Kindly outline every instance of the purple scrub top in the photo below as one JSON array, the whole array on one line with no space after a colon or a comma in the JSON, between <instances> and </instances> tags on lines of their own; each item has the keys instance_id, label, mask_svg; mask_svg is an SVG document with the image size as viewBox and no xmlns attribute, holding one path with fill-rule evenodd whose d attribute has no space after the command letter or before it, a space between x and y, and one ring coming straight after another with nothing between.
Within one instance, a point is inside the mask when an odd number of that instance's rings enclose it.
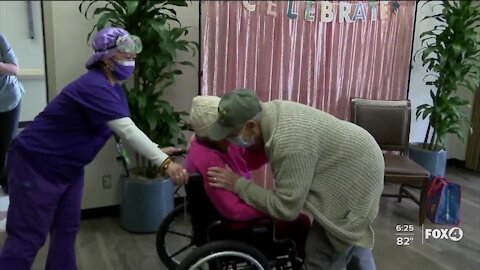
<instances>
[{"instance_id":1,"label":"purple scrub top","mask_svg":"<svg viewBox=\"0 0 480 270\"><path fill-rule=\"evenodd\" d=\"M65 180L76 179L83 173L84 166L91 162L112 134L112 130L107 125L108 121L130 116L126 95L119 84L112 85L102 71L96 69L92 69L65 87L62 91L16 138L13 147L19 150L23 157L28 160L33 169L46 177L59 177Z\"/></svg>"}]
</instances>

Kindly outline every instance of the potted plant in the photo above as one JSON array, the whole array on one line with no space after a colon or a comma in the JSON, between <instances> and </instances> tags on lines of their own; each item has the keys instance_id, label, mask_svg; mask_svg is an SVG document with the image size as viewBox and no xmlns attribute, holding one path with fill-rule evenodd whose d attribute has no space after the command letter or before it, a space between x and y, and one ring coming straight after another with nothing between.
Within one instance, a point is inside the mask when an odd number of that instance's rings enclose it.
<instances>
[{"instance_id":1,"label":"potted plant","mask_svg":"<svg viewBox=\"0 0 480 270\"><path fill-rule=\"evenodd\" d=\"M176 76L182 74L179 66L194 66L190 61L177 62L177 54L180 51L192 52L194 57L199 44L184 39L188 32L188 27L182 27L177 17L175 7L188 5L187 1L131 1L113 0L108 2L102 1L82 1L79 7L79 11L84 14L86 19L89 11L93 12L92 18L99 17L92 30L87 37L87 41L95 29L100 30L109 24L126 29L130 34L139 36L142 40L143 49L136 59L136 69L133 80L123 85L127 96L132 119L145 134L160 146L185 145L186 140L182 131L187 130L188 126L183 117L188 113L175 111L171 104L161 97L167 88L174 84ZM121 222L123 227L131 231L144 232L155 232L164 216L173 209L173 185L171 181L157 175L155 167L147 160L135 153L135 166L131 171L130 176L122 180L121 213Z\"/></svg>"},{"instance_id":2,"label":"potted plant","mask_svg":"<svg viewBox=\"0 0 480 270\"><path fill-rule=\"evenodd\" d=\"M421 34L423 48L416 53L420 53L423 65L429 73L426 77L426 85L431 86L430 95L432 100L430 104L423 104L417 107L416 114L417 118L429 119L429 124L423 143L413 143L410 147L410 157L429 171L432 176L445 176L446 156L445 146L447 134L454 134L463 141L462 126L469 121L462 108L469 105L469 101L459 96L459 91L475 91L478 87L480 80L479 65L480 45L478 39L477 24L480 19L480 13L478 5L472 1L442 1L443 11L437 14L425 17L424 20L440 22L431 29Z\"/></svg>"}]
</instances>

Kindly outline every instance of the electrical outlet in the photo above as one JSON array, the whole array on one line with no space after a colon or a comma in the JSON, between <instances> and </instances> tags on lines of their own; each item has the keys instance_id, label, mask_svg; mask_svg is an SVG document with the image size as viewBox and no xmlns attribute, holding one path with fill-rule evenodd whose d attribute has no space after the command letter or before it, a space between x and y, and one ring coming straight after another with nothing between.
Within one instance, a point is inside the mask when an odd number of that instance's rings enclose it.
<instances>
[{"instance_id":1,"label":"electrical outlet","mask_svg":"<svg viewBox=\"0 0 480 270\"><path fill-rule=\"evenodd\" d=\"M112 179L111 175L104 175L102 178L102 183L103 189L111 189L112 187Z\"/></svg>"}]
</instances>

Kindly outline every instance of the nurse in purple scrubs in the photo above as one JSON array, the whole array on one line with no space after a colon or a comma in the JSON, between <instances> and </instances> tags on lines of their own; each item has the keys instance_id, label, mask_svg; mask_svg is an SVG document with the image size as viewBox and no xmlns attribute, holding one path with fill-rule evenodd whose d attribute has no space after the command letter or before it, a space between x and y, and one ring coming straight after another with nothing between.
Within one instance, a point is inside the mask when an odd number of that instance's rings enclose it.
<instances>
[{"instance_id":1,"label":"nurse in purple scrubs","mask_svg":"<svg viewBox=\"0 0 480 270\"><path fill-rule=\"evenodd\" d=\"M176 184L183 184L189 176L181 165L174 163L167 153L171 148L163 152L133 123L130 117L126 96L118 82L129 79L134 71L136 54L141 51L140 39L119 28L109 27L98 32L94 38L92 46L95 51L86 64L88 71L65 87L62 91L34 120L14 141L8 153L7 166L10 189L10 205L7 218L7 238L0 254L0 269L11 270L25 270L30 269L37 252L41 248L50 232L50 246L45 269L69 270L76 269L75 248L75 238L79 229L82 193L84 181L84 167L91 162L113 133L117 135L139 153L147 158L159 168L159 172L169 175Z\"/></svg>"}]
</instances>

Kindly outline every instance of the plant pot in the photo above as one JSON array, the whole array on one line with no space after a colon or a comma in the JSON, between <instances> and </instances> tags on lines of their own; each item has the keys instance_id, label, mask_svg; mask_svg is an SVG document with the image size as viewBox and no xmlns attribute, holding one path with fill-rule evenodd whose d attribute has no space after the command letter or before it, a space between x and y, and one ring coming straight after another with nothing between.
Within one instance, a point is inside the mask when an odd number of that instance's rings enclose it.
<instances>
[{"instance_id":1,"label":"plant pot","mask_svg":"<svg viewBox=\"0 0 480 270\"><path fill-rule=\"evenodd\" d=\"M120 212L121 226L125 229L132 232L147 233L156 232L163 219L167 215L173 210L174 196L174 185L170 179L162 179L148 180L132 179L124 177L121 180L121 195Z\"/></svg>"},{"instance_id":2,"label":"plant pot","mask_svg":"<svg viewBox=\"0 0 480 270\"><path fill-rule=\"evenodd\" d=\"M422 149L423 143L411 143L409 149L409 157L418 164L420 165L428 171L429 171L431 177L441 176L441 177L445 176L446 165L447 157L447 152L443 149L435 151L432 150Z\"/></svg>"}]
</instances>

